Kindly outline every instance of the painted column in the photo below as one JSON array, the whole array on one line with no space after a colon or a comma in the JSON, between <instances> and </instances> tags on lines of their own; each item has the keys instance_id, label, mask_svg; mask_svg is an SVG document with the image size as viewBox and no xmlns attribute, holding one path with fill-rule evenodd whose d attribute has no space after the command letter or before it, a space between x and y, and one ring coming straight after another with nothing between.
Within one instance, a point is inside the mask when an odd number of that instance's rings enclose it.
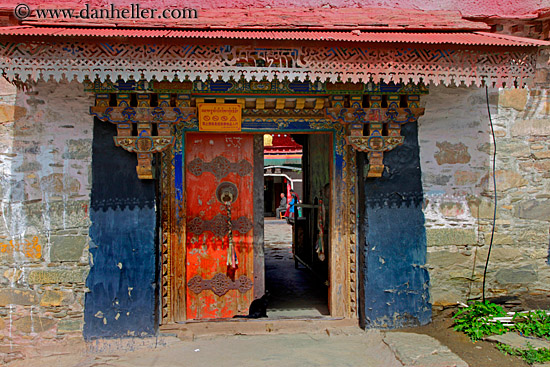
<instances>
[{"instance_id":1,"label":"painted column","mask_svg":"<svg viewBox=\"0 0 550 367\"><path fill-rule=\"evenodd\" d=\"M359 180L361 193L360 204L360 270L360 305L359 314L361 326L368 328L396 328L427 324L431 317L431 306L429 302L429 275L425 267L426 257L426 238L422 205L423 199L417 130L417 123L403 124L402 133L405 137L404 145L384 155L384 171L381 178L364 178L364 169L359 170L361 176ZM365 167L366 157L365 153L359 153L358 162L360 168Z\"/></svg>"},{"instance_id":2,"label":"painted column","mask_svg":"<svg viewBox=\"0 0 550 367\"><path fill-rule=\"evenodd\" d=\"M92 150L92 188L90 218L92 222L90 230L90 260L91 268L86 284L90 291L86 294L84 335L86 339L101 337L144 336L156 333L156 265L157 253L155 243L156 220L154 180L138 180L135 168L136 156L114 146L113 139L117 129L113 125L95 120Z\"/></svg>"}]
</instances>

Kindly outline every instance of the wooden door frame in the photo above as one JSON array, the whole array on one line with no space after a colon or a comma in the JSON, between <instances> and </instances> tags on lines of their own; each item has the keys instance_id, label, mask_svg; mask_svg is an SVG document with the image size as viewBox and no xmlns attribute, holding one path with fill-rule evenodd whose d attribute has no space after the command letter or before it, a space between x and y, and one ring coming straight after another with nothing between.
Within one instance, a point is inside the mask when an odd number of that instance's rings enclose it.
<instances>
[{"instance_id":1,"label":"wooden door frame","mask_svg":"<svg viewBox=\"0 0 550 367\"><path fill-rule=\"evenodd\" d=\"M302 133L306 134L327 133L331 135L332 148L331 173L330 237L329 242L330 249L329 264L329 291L328 304L331 318L357 318L356 303L355 270L356 258L356 173L355 151L345 144L344 129L340 123L321 119L305 121L294 121L284 124L271 124L267 121L256 119L248 123L243 122L242 133L250 133L262 136L266 133ZM198 132L198 124L194 121L176 126L176 142L172 150L163 153L160 160L159 183L161 219L160 228L161 283L160 290L161 324L186 321L185 247L186 229L185 169L184 165L185 139L185 132ZM254 196L255 208L260 204L260 198ZM258 253L258 261L263 261L263 251ZM254 220L259 219L258 209L254 211ZM263 228L263 209L261 209L261 219Z\"/></svg>"}]
</instances>

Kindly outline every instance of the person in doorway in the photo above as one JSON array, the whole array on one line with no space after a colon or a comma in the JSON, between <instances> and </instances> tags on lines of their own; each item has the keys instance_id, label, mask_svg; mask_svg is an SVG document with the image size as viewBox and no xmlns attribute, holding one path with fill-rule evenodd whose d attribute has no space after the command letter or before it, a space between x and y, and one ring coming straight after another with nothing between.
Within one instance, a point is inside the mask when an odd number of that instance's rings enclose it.
<instances>
[{"instance_id":1,"label":"person in doorway","mask_svg":"<svg viewBox=\"0 0 550 367\"><path fill-rule=\"evenodd\" d=\"M286 212L287 208L287 200L284 193L281 193L280 196L280 204L278 208L276 210L276 216L277 218L281 218L281 212L284 213Z\"/></svg>"},{"instance_id":2,"label":"person in doorway","mask_svg":"<svg viewBox=\"0 0 550 367\"><path fill-rule=\"evenodd\" d=\"M287 206L287 210L286 214L287 218L287 222L290 224L293 224L295 220L296 214L297 209L296 211L295 205L299 203L299 200L297 194L291 189L290 191L291 199Z\"/></svg>"}]
</instances>

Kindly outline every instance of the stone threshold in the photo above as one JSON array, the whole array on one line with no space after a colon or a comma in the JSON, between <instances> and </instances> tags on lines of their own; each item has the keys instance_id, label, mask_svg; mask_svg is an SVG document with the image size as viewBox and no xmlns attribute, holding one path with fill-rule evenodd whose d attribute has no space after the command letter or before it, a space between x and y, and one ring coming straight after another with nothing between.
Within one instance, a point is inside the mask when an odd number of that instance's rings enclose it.
<instances>
[{"instance_id":1,"label":"stone threshold","mask_svg":"<svg viewBox=\"0 0 550 367\"><path fill-rule=\"evenodd\" d=\"M162 335L174 335L183 340L192 340L196 338L218 336L241 335L259 335L325 332L329 334L342 334L345 329L354 329L354 331L363 331L359 328L358 319L321 317L323 318L293 318L263 319L226 319L206 320L202 321L192 320L180 323L172 323L160 326L159 330Z\"/></svg>"}]
</instances>

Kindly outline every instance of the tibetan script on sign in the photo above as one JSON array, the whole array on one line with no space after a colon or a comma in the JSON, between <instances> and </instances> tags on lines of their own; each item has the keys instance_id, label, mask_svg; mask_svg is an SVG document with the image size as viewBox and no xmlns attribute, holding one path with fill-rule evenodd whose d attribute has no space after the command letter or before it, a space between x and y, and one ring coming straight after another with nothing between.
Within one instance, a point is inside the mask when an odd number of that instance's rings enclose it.
<instances>
[{"instance_id":1,"label":"tibetan script on sign","mask_svg":"<svg viewBox=\"0 0 550 367\"><path fill-rule=\"evenodd\" d=\"M199 127L199 131L241 131L241 122L242 118L241 113L242 112L241 105L237 104L230 104L198 103Z\"/></svg>"}]
</instances>

